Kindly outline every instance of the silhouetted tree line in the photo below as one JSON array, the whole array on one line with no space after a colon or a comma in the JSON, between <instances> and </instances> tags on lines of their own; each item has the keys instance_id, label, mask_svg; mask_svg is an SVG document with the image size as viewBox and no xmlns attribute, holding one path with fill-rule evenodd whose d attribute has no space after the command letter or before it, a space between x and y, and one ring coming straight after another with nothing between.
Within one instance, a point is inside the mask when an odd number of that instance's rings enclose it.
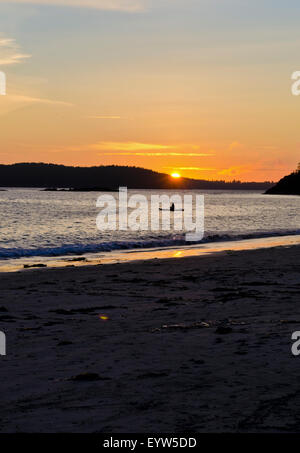
<instances>
[{"instance_id":1,"label":"silhouetted tree line","mask_svg":"<svg viewBox=\"0 0 300 453\"><path fill-rule=\"evenodd\" d=\"M269 182L261 182L263 183L232 181L233 182L198 180L187 178L173 179L169 175L138 167L120 166L113 166L76 167L52 164L38 163L18 163L9 165L0 165L0 187L30 187L53 188L61 188L90 189L94 188L105 189L113 189L121 186L125 186L132 189L237 189L252 189L265 190L273 184Z\"/></svg>"}]
</instances>

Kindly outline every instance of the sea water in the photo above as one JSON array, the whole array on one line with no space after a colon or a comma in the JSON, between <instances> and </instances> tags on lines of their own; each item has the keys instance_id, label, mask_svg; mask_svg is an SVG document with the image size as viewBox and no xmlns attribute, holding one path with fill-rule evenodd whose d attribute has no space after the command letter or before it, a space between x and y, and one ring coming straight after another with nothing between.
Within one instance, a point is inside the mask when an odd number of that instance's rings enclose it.
<instances>
[{"instance_id":1,"label":"sea water","mask_svg":"<svg viewBox=\"0 0 300 453\"><path fill-rule=\"evenodd\" d=\"M119 250L186 245L184 232L171 231L98 231L96 221L99 210L95 205L100 192L73 192L45 191L38 189L10 188L0 192L0 260L27 257L44 257L70 255ZM205 201L205 233L202 242L211 243L222 241L300 234L300 196L265 195L258 191L192 191L204 195ZM174 192L158 190L129 190L128 194L140 193L150 199L151 194L161 194L165 193L169 195ZM192 193L188 191L178 191L181 195Z\"/></svg>"}]
</instances>

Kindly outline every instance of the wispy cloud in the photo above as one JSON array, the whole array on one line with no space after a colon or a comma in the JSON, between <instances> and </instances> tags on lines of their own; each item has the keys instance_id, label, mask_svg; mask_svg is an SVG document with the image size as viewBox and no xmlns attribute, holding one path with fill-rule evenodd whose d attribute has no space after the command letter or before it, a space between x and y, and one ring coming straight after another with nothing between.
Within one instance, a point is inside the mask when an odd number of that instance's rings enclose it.
<instances>
[{"instance_id":1,"label":"wispy cloud","mask_svg":"<svg viewBox=\"0 0 300 453\"><path fill-rule=\"evenodd\" d=\"M106 119L121 119L121 116L115 115L96 115L94 116L88 116L89 119L97 119L101 120Z\"/></svg>"},{"instance_id":2,"label":"wispy cloud","mask_svg":"<svg viewBox=\"0 0 300 453\"><path fill-rule=\"evenodd\" d=\"M97 154L100 156L130 156L165 157L199 157L212 156L216 155L212 152L207 153L197 152L195 151L199 150L199 146L192 144L182 144L174 145L132 142L116 142L105 141L89 144L84 144L77 146L69 146L67 150L70 151L85 151L89 150L94 151L102 151Z\"/></svg>"},{"instance_id":3,"label":"wispy cloud","mask_svg":"<svg viewBox=\"0 0 300 453\"><path fill-rule=\"evenodd\" d=\"M95 144L90 145L90 149L103 151L102 155L145 156L176 156L195 157L210 156L213 154L195 152L194 150L198 150L199 146L188 144L172 145L134 142L100 142Z\"/></svg>"},{"instance_id":4,"label":"wispy cloud","mask_svg":"<svg viewBox=\"0 0 300 453\"><path fill-rule=\"evenodd\" d=\"M119 153L101 153L101 155L109 155L114 156L112 155L135 156L144 156L161 157L165 156L174 157L180 156L189 157L198 157L211 156L214 154L196 153L175 152L123 152Z\"/></svg>"},{"instance_id":5,"label":"wispy cloud","mask_svg":"<svg viewBox=\"0 0 300 453\"><path fill-rule=\"evenodd\" d=\"M18 45L14 39L0 37L0 64L1 66L12 65L20 63L25 60L31 57L31 55L23 53L20 49L19 45Z\"/></svg>"},{"instance_id":6,"label":"wispy cloud","mask_svg":"<svg viewBox=\"0 0 300 453\"><path fill-rule=\"evenodd\" d=\"M227 148L231 151L240 150L244 149L245 145L237 141L233 141L229 146L229 148Z\"/></svg>"},{"instance_id":7,"label":"wispy cloud","mask_svg":"<svg viewBox=\"0 0 300 453\"><path fill-rule=\"evenodd\" d=\"M288 172L289 170L287 163L288 162L282 161L279 159L274 159L270 160L263 160L252 163L238 165L223 169L218 172L219 175L232 176L236 176L241 174L254 173L260 172L264 173L273 172L271 173L277 172L283 174Z\"/></svg>"},{"instance_id":8,"label":"wispy cloud","mask_svg":"<svg viewBox=\"0 0 300 453\"><path fill-rule=\"evenodd\" d=\"M103 10L119 11L136 12L143 10L145 6L144 0L0 0L0 3L15 3L26 4L49 5L65 6L76 7L81 7L98 9Z\"/></svg>"},{"instance_id":9,"label":"wispy cloud","mask_svg":"<svg viewBox=\"0 0 300 453\"><path fill-rule=\"evenodd\" d=\"M22 95L7 95L5 99L5 101L10 101L15 103L26 104L42 104L55 105L59 105L69 107L74 105L72 104L67 102L56 100L50 100L52 99L34 97Z\"/></svg>"},{"instance_id":10,"label":"wispy cloud","mask_svg":"<svg viewBox=\"0 0 300 453\"><path fill-rule=\"evenodd\" d=\"M239 175L243 173L246 173L252 170L254 170L254 167L250 165L237 165L227 168L223 169L218 172L219 175L230 176L235 176Z\"/></svg>"},{"instance_id":11,"label":"wispy cloud","mask_svg":"<svg viewBox=\"0 0 300 453\"><path fill-rule=\"evenodd\" d=\"M146 143L134 142L100 142L90 146L97 150L114 151L133 152L138 151L146 151L164 150L173 149L174 147L170 145Z\"/></svg>"},{"instance_id":12,"label":"wispy cloud","mask_svg":"<svg viewBox=\"0 0 300 453\"><path fill-rule=\"evenodd\" d=\"M176 170L181 170L198 171L213 171L217 170L214 168L196 167L178 167L166 166L168 167L164 167L164 168Z\"/></svg>"}]
</instances>

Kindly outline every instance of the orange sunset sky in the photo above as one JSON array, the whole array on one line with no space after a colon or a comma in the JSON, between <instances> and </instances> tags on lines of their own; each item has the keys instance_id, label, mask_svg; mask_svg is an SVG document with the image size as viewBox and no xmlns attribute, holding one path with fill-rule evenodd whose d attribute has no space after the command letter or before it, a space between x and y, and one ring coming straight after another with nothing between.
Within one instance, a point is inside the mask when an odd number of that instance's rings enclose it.
<instances>
[{"instance_id":1,"label":"orange sunset sky","mask_svg":"<svg viewBox=\"0 0 300 453\"><path fill-rule=\"evenodd\" d=\"M300 1L256 0L249 2L241 0L34 0L0 1L0 70L6 73L8 94L0 97L0 163L47 162L75 165L134 165L168 173L177 172L184 176L196 178L252 181L277 180L295 168L300 158L300 98L291 94L291 74L300 68Z\"/></svg>"}]
</instances>

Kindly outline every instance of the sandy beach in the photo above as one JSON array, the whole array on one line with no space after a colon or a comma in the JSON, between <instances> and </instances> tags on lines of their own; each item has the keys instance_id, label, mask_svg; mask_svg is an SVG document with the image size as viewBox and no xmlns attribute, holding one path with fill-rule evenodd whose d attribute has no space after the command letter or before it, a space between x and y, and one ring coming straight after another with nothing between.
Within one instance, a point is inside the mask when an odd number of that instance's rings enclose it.
<instances>
[{"instance_id":1,"label":"sandy beach","mask_svg":"<svg viewBox=\"0 0 300 453\"><path fill-rule=\"evenodd\" d=\"M207 256L145 261L120 264L28 270L0 275L0 328L7 336L7 355L1 357L0 385L1 389L0 432L97 432L101 433L184 432L300 432L300 396L299 392L300 358L291 354L291 333L300 329L299 297L300 283L300 246L282 246L266 249L225 252Z\"/></svg>"}]
</instances>

